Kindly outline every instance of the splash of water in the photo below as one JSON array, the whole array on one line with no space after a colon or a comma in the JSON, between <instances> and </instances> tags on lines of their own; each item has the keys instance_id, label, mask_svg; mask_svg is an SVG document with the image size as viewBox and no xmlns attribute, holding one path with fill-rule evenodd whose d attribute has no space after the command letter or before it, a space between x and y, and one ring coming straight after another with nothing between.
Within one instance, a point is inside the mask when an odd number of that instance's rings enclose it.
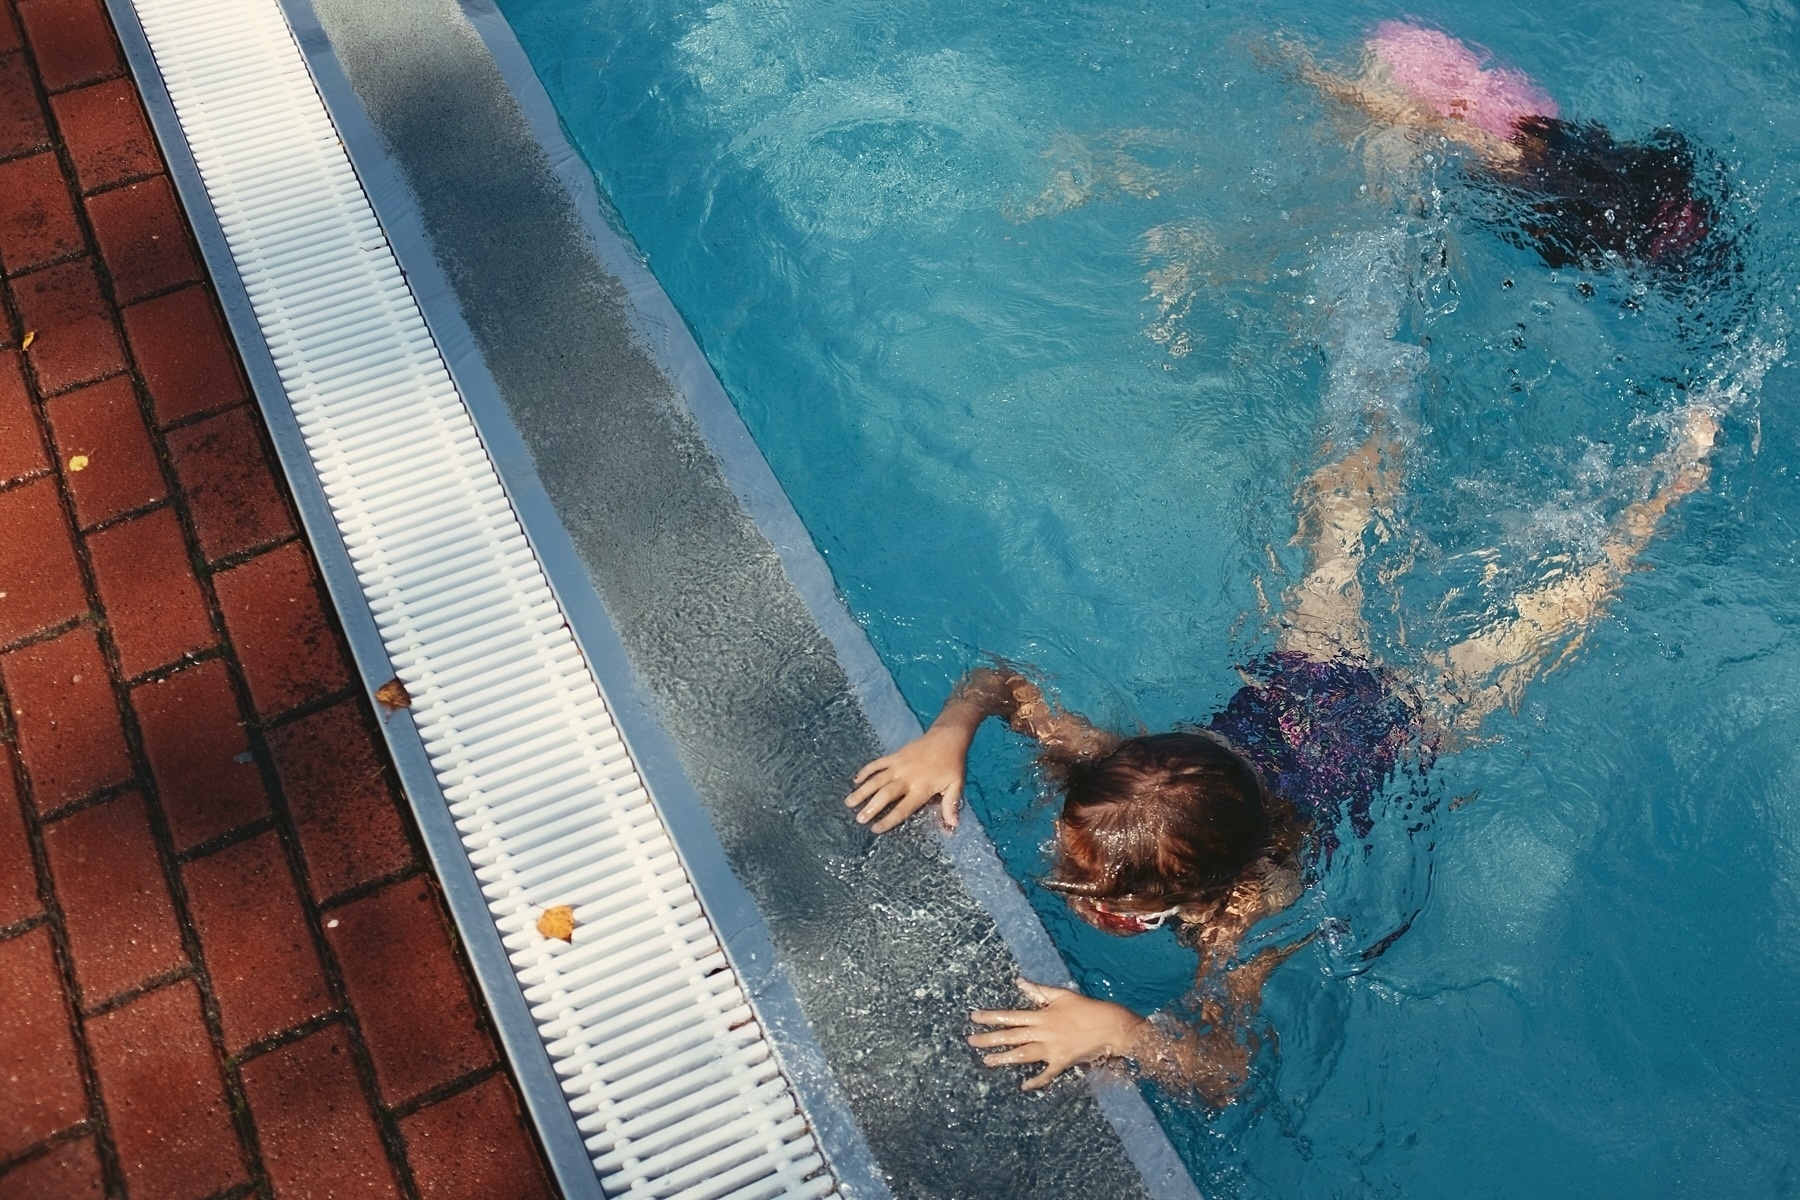
<instances>
[{"instance_id":1,"label":"splash of water","mask_svg":"<svg viewBox=\"0 0 1800 1200\"><path fill-rule=\"evenodd\" d=\"M1621 502L1644 498L1662 483L1658 458L1616 465L1607 446L1594 442L1583 455L1570 486L1547 498L1511 529L1501 550L1526 563L1538 563L1553 553L1580 565L1599 561L1612 530L1612 512ZM1703 414L1719 424L1736 417L1751 422L1753 454L1759 449L1755 411L1767 373L1786 357L1785 316L1778 307L1755 321L1756 329L1736 329L1726 335L1723 350L1707 367L1702 382L1655 412L1638 417L1632 427L1646 439L1672 444L1685 435L1691 421Z\"/></svg>"},{"instance_id":2,"label":"splash of water","mask_svg":"<svg viewBox=\"0 0 1800 1200\"><path fill-rule=\"evenodd\" d=\"M1413 239L1403 228L1390 228L1335 241L1314 268L1315 293L1307 301L1322 306L1324 322L1319 339L1327 361L1327 380L1320 406L1319 424L1321 440L1339 446L1353 445L1378 425L1387 436L1410 442L1417 429L1417 406L1420 381L1429 359L1424 348L1401 335L1406 314L1420 282Z\"/></svg>"}]
</instances>

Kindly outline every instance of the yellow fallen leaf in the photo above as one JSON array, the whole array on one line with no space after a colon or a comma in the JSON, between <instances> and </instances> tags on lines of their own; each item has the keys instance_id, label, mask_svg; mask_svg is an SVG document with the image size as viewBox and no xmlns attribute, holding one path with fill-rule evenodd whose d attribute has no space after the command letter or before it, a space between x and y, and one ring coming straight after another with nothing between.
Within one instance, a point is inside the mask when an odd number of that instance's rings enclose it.
<instances>
[{"instance_id":1,"label":"yellow fallen leaf","mask_svg":"<svg viewBox=\"0 0 1800 1200\"><path fill-rule=\"evenodd\" d=\"M412 701L409 693L401 681L396 677L378 688L375 693L376 700L389 710L411 707Z\"/></svg>"},{"instance_id":2,"label":"yellow fallen leaf","mask_svg":"<svg viewBox=\"0 0 1800 1200\"><path fill-rule=\"evenodd\" d=\"M68 470L71 472L78 472L86 469L90 462L89 456L82 454L77 454L70 458L68 464Z\"/></svg>"},{"instance_id":3,"label":"yellow fallen leaf","mask_svg":"<svg viewBox=\"0 0 1800 1200\"><path fill-rule=\"evenodd\" d=\"M573 907L566 904L546 909L537 922L536 928L542 936L572 942L572 935L575 925Z\"/></svg>"},{"instance_id":4,"label":"yellow fallen leaf","mask_svg":"<svg viewBox=\"0 0 1800 1200\"><path fill-rule=\"evenodd\" d=\"M21 346L21 350L29 350L34 342L37 335L35 331L27 331L24 335Z\"/></svg>"}]
</instances>

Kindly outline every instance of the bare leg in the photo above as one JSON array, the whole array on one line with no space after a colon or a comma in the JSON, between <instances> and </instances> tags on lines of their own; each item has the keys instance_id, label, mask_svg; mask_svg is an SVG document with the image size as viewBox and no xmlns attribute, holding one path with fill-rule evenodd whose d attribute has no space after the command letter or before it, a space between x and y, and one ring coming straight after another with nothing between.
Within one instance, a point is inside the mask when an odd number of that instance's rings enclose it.
<instances>
[{"instance_id":1,"label":"bare leg","mask_svg":"<svg viewBox=\"0 0 1800 1200\"><path fill-rule=\"evenodd\" d=\"M1513 601L1516 615L1454 646L1431 662L1437 674L1432 691L1453 727L1471 730L1499 706L1516 707L1527 683L1539 673L1554 652L1558 661L1576 648L1587 629L1601 617L1673 502L1706 485L1718 418L1709 406L1691 405L1654 465L1655 484L1649 496L1626 507L1614 520L1602 548L1602 561L1519 594Z\"/></svg>"},{"instance_id":2,"label":"bare leg","mask_svg":"<svg viewBox=\"0 0 1800 1200\"><path fill-rule=\"evenodd\" d=\"M1320 661L1346 655L1366 658L1369 652L1367 624L1362 612L1363 591L1359 572L1365 557L1364 539L1376 512L1389 504L1396 489L1398 443L1384 438L1379 430L1350 455L1316 470L1300 488L1300 519L1295 541L1306 545L1307 565L1303 579L1284 594L1279 647Z\"/></svg>"}]
</instances>

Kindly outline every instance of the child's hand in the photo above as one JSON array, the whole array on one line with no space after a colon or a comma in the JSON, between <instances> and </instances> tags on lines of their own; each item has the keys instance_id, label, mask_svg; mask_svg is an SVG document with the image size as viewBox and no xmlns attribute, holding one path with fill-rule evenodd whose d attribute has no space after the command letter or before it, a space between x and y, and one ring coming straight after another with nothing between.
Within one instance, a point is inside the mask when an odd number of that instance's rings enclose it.
<instances>
[{"instance_id":1,"label":"child's hand","mask_svg":"<svg viewBox=\"0 0 1800 1200\"><path fill-rule=\"evenodd\" d=\"M1040 1007L1022 1010L977 1010L970 1015L976 1024L1001 1027L969 1036L968 1043L976 1048L1005 1047L982 1058L986 1066L1043 1062L1044 1069L1024 1082L1023 1090L1041 1089L1075 1064L1128 1055L1147 1021L1119 1004L1089 998L1071 990L1019 980L1017 984L1026 997Z\"/></svg>"},{"instance_id":2,"label":"child's hand","mask_svg":"<svg viewBox=\"0 0 1800 1200\"><path fill-rule=\"evenodd\" d=\"M855 790L845 798L846 807L859 808L856 819L860 825L881 817L872 828L879 834L895 827L934 799L940 799L944 822L953 829L957 826L959 802L964 784L968 737L957 730L934 727L896 752L869 762L854 777Z\"/></svg>"}]
</instances>

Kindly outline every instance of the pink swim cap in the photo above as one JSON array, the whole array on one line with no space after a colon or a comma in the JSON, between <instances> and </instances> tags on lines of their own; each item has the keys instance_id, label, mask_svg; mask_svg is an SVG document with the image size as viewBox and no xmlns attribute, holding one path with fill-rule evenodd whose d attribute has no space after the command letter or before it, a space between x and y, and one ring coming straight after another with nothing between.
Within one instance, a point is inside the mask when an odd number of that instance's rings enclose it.
<instances>
[{"instance_id":1,"label":"pink swim cap","mask_svg":"<svg viewBox=\"0 0 1800 1200\"><path fill-rule=\"evenodd\" d=\"M1530 117L1556 118L1559 110L1553 99L1518 69L1500 66L1483 69L1483 61L1470 46L1444 33L1391 19L1376 26L1368 40L1368 46L1386 67L1395 83L1444 118L1461 120L1503 139L1511 139L1521 121Z\"/></svg>"}]
</instances>

